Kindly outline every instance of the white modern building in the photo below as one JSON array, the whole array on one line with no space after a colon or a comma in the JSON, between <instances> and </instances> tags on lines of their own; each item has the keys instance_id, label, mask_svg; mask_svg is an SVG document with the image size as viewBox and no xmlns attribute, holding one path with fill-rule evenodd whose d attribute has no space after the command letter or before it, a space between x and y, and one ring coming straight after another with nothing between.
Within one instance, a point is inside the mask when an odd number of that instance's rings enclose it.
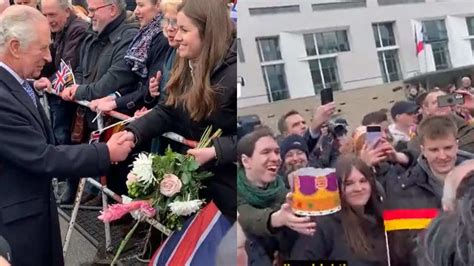
<instances>
[{"instance_id":1,"label":"white modern building","mask_svg":"<svg viewBox=\"0 0 474 266\"><path fill-rule=\"evenodd\" d=\"M238 4L238 35L239 61L238 74L245 82L238 100L239 108L282 100L316 95L322 87L331 87L335 90L345 90L376 85L405 79L422 73L470 65L474 65L474 0L240 0ZM416 41L420 36L424 43L422 51L417 54Z\"/></svg>"}]
</instances>

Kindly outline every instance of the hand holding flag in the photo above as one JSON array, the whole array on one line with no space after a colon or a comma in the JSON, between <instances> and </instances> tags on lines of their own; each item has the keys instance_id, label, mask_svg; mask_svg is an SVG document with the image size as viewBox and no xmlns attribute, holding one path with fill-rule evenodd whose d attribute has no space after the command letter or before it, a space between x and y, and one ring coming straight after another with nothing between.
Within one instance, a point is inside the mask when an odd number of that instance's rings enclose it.
<instances>
[{"instance_id":1,"label":"hand holding flag","mask_svg":"<svg viewBox=\"0 0 474 266\"><path fill-rule=\"evenodd\" d=\"M75 80L74 75L71 68L63 61L65 60L61 60L60 67L60 69L56 72L55 77L52 83L52 93L58 95L60 95L64 88L68 87L75 84Z\"/></svg>"}]
</instances>

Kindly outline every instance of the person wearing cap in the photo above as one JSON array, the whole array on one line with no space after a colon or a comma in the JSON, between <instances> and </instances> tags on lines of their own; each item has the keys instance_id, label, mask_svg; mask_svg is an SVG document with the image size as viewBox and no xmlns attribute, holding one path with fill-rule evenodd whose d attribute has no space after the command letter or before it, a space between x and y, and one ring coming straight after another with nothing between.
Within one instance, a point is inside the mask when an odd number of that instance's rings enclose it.
<instances>
[{"instance_id":1,"label":"person wearing cap","mask_svg":"<svg viewBox=\"0 0 474 266\"><path fill-rule=\"evenodd\" d=\"M283 139L280 145L280 153L283 164L281 170L281 175L286 187L290 189L290 185L287 176L291 173L297 170L308 166L308 148L305 139L299 135L293 134Z\"/></svg>"},{"instance_id":2,"label":"person wearing cap","mask_svg":"<svg viewBox=\"0 0 474 266\"><path fill-rule=\"evenodd\" d=\"M388 128L393 138L392 144L396 147L403 144L408 142L411 138L411 133L417 121L417 116L419 108L416 104L406 101L400 101L395 103L392 107L390 111L393 122Z\"/></svg>"}]
</instances>

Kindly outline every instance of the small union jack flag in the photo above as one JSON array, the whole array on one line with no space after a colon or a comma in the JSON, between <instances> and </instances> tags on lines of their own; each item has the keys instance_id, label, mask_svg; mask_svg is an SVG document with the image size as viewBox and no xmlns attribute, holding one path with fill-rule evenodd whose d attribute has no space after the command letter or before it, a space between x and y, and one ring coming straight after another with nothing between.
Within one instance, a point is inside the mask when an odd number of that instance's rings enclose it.
<instances>
[{"instance_id":1,"label":"small union jack flag","mask_svg":"<svg viewBox=\"0 0 474 266\"><path fill-rule=\"evenodd\" d=\"M64 88L73 84L74 84L74 76L72 71L70 67L62 60L61 59L60 68L57 72L56 71L55 77L52 83L52 89L54 94L59 94Z\"/></svg>"}]
</instances>

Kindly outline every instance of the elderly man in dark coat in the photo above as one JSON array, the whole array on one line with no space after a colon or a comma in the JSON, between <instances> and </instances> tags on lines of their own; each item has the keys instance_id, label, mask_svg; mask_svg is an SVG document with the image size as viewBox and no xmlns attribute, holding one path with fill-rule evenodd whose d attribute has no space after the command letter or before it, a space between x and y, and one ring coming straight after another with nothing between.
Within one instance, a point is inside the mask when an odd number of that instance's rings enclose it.
<instances>
[{"instance_id":1,"label":"elderly man in dark coat","mask_svg":"<svg viewBox=\"0 0 474 266\"><path fill-rule=\"evenodd\" d=\"M57 211L51 184L52 177L75 177L105 174L109 167L110 163L124 160L134 145L132 139L125 139L123 134L112 137L107 144L102 143L87 145L66 146L66 145L55 146L53 134L43 109L28 79L38 77L44 64L51 61L49 46L51 39L49 26L46 19L38 10L25 6L11 6L4 11L0 17L0 189L0 233L11 246L12 266L27 266L31 265L46 266L64 265L61 249L60 231Z\"/></svg>"}]
</instances>

